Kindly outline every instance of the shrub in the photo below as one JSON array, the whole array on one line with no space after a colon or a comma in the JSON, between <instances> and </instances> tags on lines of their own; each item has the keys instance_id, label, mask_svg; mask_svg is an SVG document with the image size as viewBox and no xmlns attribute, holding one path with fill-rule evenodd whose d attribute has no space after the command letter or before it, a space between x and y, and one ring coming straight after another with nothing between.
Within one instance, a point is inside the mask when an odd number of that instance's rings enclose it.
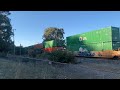
<instances>
[{"instance_id":1,"label":"shrub","mask_svg":"<svg viewBox=\"0 0 120 90\"><path fill-rule=\"evenodd\" d=\"M39 56L37 55L41 55L43 52L43 50L41 49L30 49L29 52L29 56L35 58Z\"/></svg>"},{"instance_id":2,"label":"shrub","mask_svg":"<svg viewBox=\"0 0 120 90\"><path fill-rule=\"evenodd\" d=\"M73 63L75 59L75 58L72 52L66 50L62 51L64 50L57 50L55 51L54 51L50 53L49 54L48 60L49 58L49 60L63 63Z\"/></svg>"},{"instance_id":3,"label":"shrub","mask_svg":"<svg viewBox=\"0 0 120 90\"><path fill-rule=\"evenodd\" d=\"M49 53L43 52L45 53L38 54L37 53L36 58L44 59L49 57Z\"/></svg>"}]
</instances>

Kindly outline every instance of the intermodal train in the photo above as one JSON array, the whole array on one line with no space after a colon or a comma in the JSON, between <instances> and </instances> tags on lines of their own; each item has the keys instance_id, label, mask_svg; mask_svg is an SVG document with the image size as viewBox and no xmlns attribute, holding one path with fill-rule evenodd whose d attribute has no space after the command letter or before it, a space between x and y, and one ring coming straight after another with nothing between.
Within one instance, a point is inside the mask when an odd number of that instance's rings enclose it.
<instances>
[{"instance_id":1,"label":"intermodal train","mask_svg":"<svg viewBox=\"0 0 120 90\"><path fill-rule=\"evenodd\" d=\"M111 58L120 58L120 29L119 27L115 27L111 26L110 27L102 28L97 30L93 30L89 32L84 33L70 36L66 37L66 49L70 51L74 52L75 57L76 56L93 57ZM52 51L57 50L59 48L63 49L62 45L60 46L58 46L54 40L50 40L52 41L46 41L43 46L44 46L44 50L47 51L51 52Z\"/></svg>"}]
</instances>

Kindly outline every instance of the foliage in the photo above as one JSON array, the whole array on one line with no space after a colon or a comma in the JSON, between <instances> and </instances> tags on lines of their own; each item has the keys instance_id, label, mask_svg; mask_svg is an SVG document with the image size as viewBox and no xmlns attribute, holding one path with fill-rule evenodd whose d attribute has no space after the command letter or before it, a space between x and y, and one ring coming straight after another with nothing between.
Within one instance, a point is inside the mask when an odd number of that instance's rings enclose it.
<instances>
[{"instance_id":1,"label":"foliage","mask_svg":"<svg viewBox=\"0 0 120 90\"><path fill-rule=\"evenodd\" d=\"M16 46L15 49L15 55L27 55L28 53L27 48L25 48L22 46Z\"/></svg>"},{"instance_id":2,"label":"foliage","mask_svg":"<svg viewBox=\"0 0 120 90\"><path fill-rule=\"evenodd\" d=\"M45 52L44 53L38 54L37 53L36 58L45 59L47 59L49 57L49 53Z\"/></svg>"},{"instance_id":3,"label":"foliage","mask_svg":"<svg viewBox=\"0 0 120 90\"><path fill-rule=\"evenodd\" d=\"M31 57L35 57L33 58L38 57L36 56L40 54L44 51L41 49L36 48L37 49L29 49L28 53L29 51L29 56Z\"/></svg>"},{"instance_id":4,"label":"foliage","mask_svg":"<svg viewBox=\"0 0 120 90\"><path fill-rule=\"evenodd\" d=\"M64 34L63 36L64 32L64 29L60 28L61 29L54 27L50 27L46 29L45 29L44 33L43 38L44 41L55 40L63 40L64 38Z\"/></svg>"},{"instance_id":5,"label":"foliage","mask_svg":"<svg viewBox=\"0 0 120 90\"><path fill-rule=\"evenodd\" d=\"M13 43L11 39L12 34L13 36L12 28L9 17L7 16L11 14L10 13L9 11L0 11L0 52L2 52L6 53L11 50L11 48Z\"/></svg>"},{"instance_id":6,"label":"foliage","mask_svg":"<svg viewBox=\"0 0 120 90\"><path fill-rule=\"evenodd\" d=\"M75 59L75 58L72 52L65 50L58 50L54 51L49 54L49 59L48 57L49 60L63 63L73 63Z\"/></svg>"}]
</instances>

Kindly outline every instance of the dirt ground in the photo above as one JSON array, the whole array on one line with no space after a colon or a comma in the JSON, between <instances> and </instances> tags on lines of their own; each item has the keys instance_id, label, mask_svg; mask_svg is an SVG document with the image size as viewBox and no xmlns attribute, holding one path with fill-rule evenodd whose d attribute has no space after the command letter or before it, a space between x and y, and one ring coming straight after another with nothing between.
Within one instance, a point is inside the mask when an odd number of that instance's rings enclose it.
<instances>
[{"instance_id":1,"label":"dirt ground","mask_svg":"<svg viewBox=\"0 0 120 90\"><path fill-rule=\"evenodd\" d=\"M86 58L77 58L78 64L54 64L56 63L50 64L51 63L41 61L37 62L21 62L20 60L14 61L15 60L0 59L0 79L120 79L120 61L118 60L110 60L104 59Z\"/></svg>"}]
</instances>

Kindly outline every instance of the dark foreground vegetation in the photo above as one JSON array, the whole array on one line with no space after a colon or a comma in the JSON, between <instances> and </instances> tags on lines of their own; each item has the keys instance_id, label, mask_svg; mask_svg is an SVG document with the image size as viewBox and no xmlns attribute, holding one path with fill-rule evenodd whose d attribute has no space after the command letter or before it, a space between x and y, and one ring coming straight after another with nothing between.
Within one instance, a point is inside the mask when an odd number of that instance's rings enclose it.
<instances>
[{"instance_id":1,"label":"dark foreground vegetation","mask_svg":"<svg viewBox=\"0 0 120 90\"><path fill-rule=\"evenodd\" d=\"M54 51L50 53L43 53L37 56L37 58L45 59L45 58L51 61L59 62L64 63L74 63L75 59L75 57L72 52L65 50L58 50Z\"/></svg>"}]
</instances>

